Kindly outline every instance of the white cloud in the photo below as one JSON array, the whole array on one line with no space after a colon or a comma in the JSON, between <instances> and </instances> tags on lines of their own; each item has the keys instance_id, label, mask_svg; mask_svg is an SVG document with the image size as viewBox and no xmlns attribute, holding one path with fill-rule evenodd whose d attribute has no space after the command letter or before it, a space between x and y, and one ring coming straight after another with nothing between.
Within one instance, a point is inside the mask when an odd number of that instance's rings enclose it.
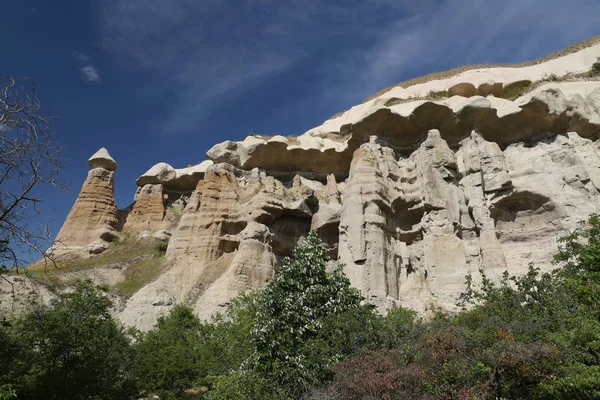
<instances>
[{"instance_id":1,"label":"white cloud","mask_svg":"<svg viewBox=\"0 0 600 400\"><path fill-rule=\"evenodd\" d=\"M85 54L78 52L74 52L73 56L78 66L80 73L81 77L85 80L92 83L101 83L102 81L98 68L92 64L89 56Z\"/></svg>"},{"instance_id":2,"label":"white cloud","mask_svg":"<svg viewBox=\"0 0 600 400\"><path fill-rule=\"evenodd\" d=\"M354 91L368 94L407 78L407 72L418 75L463 65L486 62L500 63L527 61L560 49L578 41L600 33L597 28L600 24L600 15L597 2L586 0L574 0L567 2L560 0L506 0L502 2L473 0L419 3L414 10L415 20L389 26L376 45L365 52L366 68L345 71L346 75L355 77Z\"/></svg>"},{"instance_id":3,"label":"white cloud","mask_svg":"<svg viewBox=\"0 0 600 400\"><path fill-rule=\"evenodd\" d=\"M194 129L206 109L224 97L258 85L304 61L311 59L315 51L323 51L335 41L340 42L360 36L365 40L372 37L383 9L388 8L387 19L402 19L402 8L390 0L374 0L365 7L361 4L359 11L320 0L291 0L284 2L261 0L211 0L200 2L193 0L102 0L97 7L100 41L103 47L127 66L158 75L153 85L162 84L169 93L175 92L174 100L163 121L163 131L188 131ZM315 68L323 68L321 61L315 58L312 62Z\"/></svg>"},{"instance_id":4,"label":"white cloud","mask_svg":"<svg viewBox=\"0 0 600 400\"><path fill-rule=\"evenodd\" d=\"M82 75L83 79L84 79L89 82L98 83L102 82L101 81L101 77L99 73L97 68L89 64L87 65L80 66L80 71Z\"/></svg>"}]
</instances>

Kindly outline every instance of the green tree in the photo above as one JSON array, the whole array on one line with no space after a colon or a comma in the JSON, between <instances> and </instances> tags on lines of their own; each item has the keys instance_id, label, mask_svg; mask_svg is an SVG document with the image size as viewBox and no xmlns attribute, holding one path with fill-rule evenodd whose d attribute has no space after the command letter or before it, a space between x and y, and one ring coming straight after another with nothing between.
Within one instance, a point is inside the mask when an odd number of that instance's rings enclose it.
<instances>
[{"instance_id":1,"label":"green tree","mask_svg":"<svg viewBox=\"0 0 600 400\"><path fill-rule=\"evenodd\" d=\"M253 324L253 303L254 293L240 296L232 302L225 317L219 315L211 322L201 322L189 307L182 305L175 306L168 315L159 318L155 329L140 336L134 347L136 355L135 374L138 385L145 394L158 394L162 399L180 398L186 389L202 386L210 387L232 371L238 369L251 354L250 331Z\"/></svg>"},{"instance_id":2,"label":"green tree","mask_svg":"<svg viewBox=\"0 0 600 400\"><path fill-rule=\"evenodd\" d=\"M0 380L12 385L19 398L34 399L123 399L135 393L131 373L132 353L128 336L109 314L109 302L101 289L88 282L78 282L76 289L72 292L63 294L51 307L37 305L34 310L19 320L9 329L2 332L5 344L3 354L11 358L8 369Z\"/></svg>"},{"instance_id":3,"label":"green tree","mask_svg":"<svg viewBox=\"0 0 600 400\"><path fill-rule=\"evenodd\" d=\"M201 329L204 327L189 307L179 305L174 307L168 315L159 318L155 330L148 332L134 346L136 355L135 370L136 379L140 388L148 393L153 393L165 398L179 398L185 389L193 387L197 378L206 374L201 371L202 354Z\"/></svg>"},{"instance_id":4,"label":"green tree","mask_svg":"<svg viewBox=\"0 0 600 400\"><path fill-rule=\"evenodd\" d=\"M598 57L596 62L593 63L591 71L594 74L600 73L600 57Z\"/></svg>"},{"instance_id":5,"label":"green tree","mask_svg":"<svg viewBox=\"0 0 600 400\"><path fill-rule=\"evenodd\" d=\"M362 299L357 289L351 288L348 278L343 274L342 265L337 265L331 274L326 273L328 258L317 233L312 231L305 242L294 249L291 258L286 258L276 270L274 279L264 289L257 300L255 324L251 332L255 353L252 366L255 371L273 383L274 390L283 395L296 395L302 392L307 386L320 383L327 377L326 370L344 357L344 351L335 343L345 339L338 336L340 332L335 335L326 335L324 328L331 319L353 310L359 310Z\"/></svg>"}]
</instances>

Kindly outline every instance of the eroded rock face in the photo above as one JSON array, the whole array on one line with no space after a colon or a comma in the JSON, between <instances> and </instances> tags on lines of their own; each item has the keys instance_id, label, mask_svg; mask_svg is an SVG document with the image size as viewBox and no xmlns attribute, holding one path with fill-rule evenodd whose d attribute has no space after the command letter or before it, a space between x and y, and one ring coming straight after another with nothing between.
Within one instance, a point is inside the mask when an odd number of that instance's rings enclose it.
<instances>
[{"instance_id":1,"label":"eroded rock face","mask_svg":"<svg viewBox=\"0 0 600 400\"><path fill-rule=\"evenodd\" d=\"M141 187L153 184L158 184L162 185L167 189L175 191L191 192L203 177L208 166L214 164L209 159L197 165L179 169L175 169L169 164L162 162L155 165L137 179L136 184Z\"/></svg>"},{"instance_id":2,"label":"eroded rock face","mask_svg":"<svg viewBox=\"0 0 600 400\"><path fill-rule=\"evenodd\" d=\"M554 82L541 85L514 101L494 97L530 84L543 69L537 66L528 72L496 71L469 81L464 76L426 84L421 88L397 88L293 139L280 136L264 139L251 136L240 142L226 141L210 149L207 162L180 170L160 162L140 177L133 205L123 213L118 229L167 239L169 267L154 281L129 298L119 316L128 324L149 330L157 318L178 303L187 303L203 318L223 310L237 293L258 288L270 280L276 264L313 228L318 231L332 258L345 264L345 273L368 301L383 309L396 305L408 306L424 314L436 306L452 311L465 289L465 276L483 269L491 279L499 279L506 269L513 274L525 273L531 261L544 270L552 269L551 258L557 247L556 240L591 213L600 211L600 89L599 81ZM90 233L77 244L100 250L102 243L95 242L102 227L111 226L112 171L97 167L91 173L63 229L67 233L79 228ZM452 97L435 101L409 98L429 88L447 90ZM583 61L592 62L596 53L586 50ZM560 61L556 72L571 64Z\"/></svg>"},{"instance_id":3,"label":"eroded rock face","mask_svg":"<svg viewBox=\"0 0 600 400\"><path fill-rule=\"evenodd\" d=\"M125 221L123 229L127 231L150 232L158 231L164 227L164 221L166 212L164 195L164 189L162 184L147 184L138 188L135 194L133 203Z\"/></svg>"},{"instance_id":4,"label":"eroded rock face","mask_svg":"<svg viewBox=\"0 0 600 400\"><path fill-rule=\"evenodd\" d=\"M77 199L57 236L52 251L60 253L85 250L92 254L97 254L108 248L108 243L118 234L117 230L118 224L116 203L114 197L114 175L116 168L116 164L105 149L101 149L89 160L90 166L97 166L90 170Z\"/></svg>"},{"instance_id":5,"label":"eroded rock face","mask_svg":"<svg viewBox=\"0 0 600 400\"><path fill-rule=\"evenodd\" d=\"M347 176L339 183L333 173L320 180L296 174L269 175L261 169L243 170L224 162L210 166L192 194L172 235L167 252L172 266L154 282L136 293L128 302L121 316L123 320L149 330L156 317L180 302L188 303L203 318L223 309L238 293L263 286L271 278L275 264L314 228L319 232L332 257L345 264L345 273L367 300L382 309L395 305L407 306L424 313L436 306L452 311L465 289L465 275L472 274L476 278L482 268L491 279L499 279L505 270L518 274L526 272L530 261L545 270L552 268L551 255L558 248L555 240L593 212L600 212L600 143L571 132L547 137L532 144L514 143L503 149L474 130L452 147L437 129L427 131L419 146L411 151L397 151L385 140L375 135L354 151Z\"/></svg>"}]
</instances>

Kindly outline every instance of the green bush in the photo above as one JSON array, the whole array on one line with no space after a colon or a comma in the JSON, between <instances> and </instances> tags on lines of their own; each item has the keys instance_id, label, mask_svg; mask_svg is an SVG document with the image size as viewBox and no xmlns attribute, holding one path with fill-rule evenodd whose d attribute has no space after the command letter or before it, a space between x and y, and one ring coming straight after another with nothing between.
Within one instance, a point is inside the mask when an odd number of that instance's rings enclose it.
<instances>
[{"instance_id":1,"label":"green bush","mask_svg":"<svg viewBox=\"0 0 600 400\"><path fill-rule=\"evenodd\" d=\"M252 371L239 371L217 378L214 383L215 390L208 393L205 397L206 400L285 400L288 398L281 395L269 388L270 384L268 381Z\"/></svg>"},{"instance_id":2,"label":"green bush","mask_svg":"<svg viewBox=\"0 0 600 400\"><path fill-rule=\"evenodd\" d=\"M326 274L327 254L322 246L317 233L313 231L309 235L305 243L295 248L291 258L287 258L276 270L275 277L264 289L257 300L255 324L251 334L255 350L255 355L252 367L261 376L270 381L279 388L281 395L287 396L301 393L308 386L322 382L327 375L326 370L342 358L344 354L334 342L342 338L321 335L325 326L335 317L360 308L361 297L358 291L350 286L349 282L342 272L342 267L338 265L332 274Z\"/></svg>"},{"instance_id":3,"label":"green bush","mask_svg":"<svg viewBox=\"0 0 600 400\"><path fill-rule=\"evenodd\" d=\"M169 242L167 241L157 241L153 248L156 254L160 256L165 255L168 248Z\"/></svg>"},{"instance_id":4,"label":"green bush","mask_svg":"<svg viewBox=\"0 0 600 400\"><path fill-rule=\"evenodd\" d=\"M482 271L482 284L477 288L467 279L468 288L464 311L455 315L437 314L433 321L416 325L404 324L403 339L397 341L393 351L367 352L344 361L334 367L335 376L326 393L333 398L355 399L370 398L454 399L458 398L497 399L501 398L546 399L600 398L600 217L594 214L580 228L560 240L560 250L554 258L561 267L550 273L543 273L531 265L528 273L518 277L505 274L499 283L493 283Z\"/></svg>"},{"instance_id":5,"label":"green bush","mask_svg":"<svg viewBox=\"0 0 600 400\"><path fill-rule=\"evenodd\" d=\"M61 294L52 306L34 306L33 311L17 321L0 325L0 399L121 399L157 395L164 399L196 397L210 399L289 399L300 398L363 399L367 398L456 399L547 399L600 398L600 216L592 215L587 222L562 240L554 261L561 267L547 274L531 265L525 276L505 275L495 283L482 272L480 286L467 277L467 294L462 301L463 311L454 315L438 313L428 322L417 319L413 311L401 308L389 310L386 317L377 314L350 285L339 264L331 274L326 272L327 257L315 231L278 267L273 280L263 289L234 298L225 315L219 315L209 322L201 322L187 306L175 306L169 314L160 318L152 332L135 334L136 342L132 347L128 334L109 316L109 302L102 289L87 282L79 282L73 292Z\"/></svg>"},{"instance_id":6,"label":"green bush","mask_svg":"<svg viewBox=\"0 0 600 400\"><path fill-rule=\"evenodd\" d=\"M3 369L0 373L0 386L6 398L6 393L17 393L17 398L39 399L123 399L135 394L135 389L130 372L133 356L128 337L123 329L113 320L108 311L109 303L102 290L95 286L89 281L80 281L73 292L62 294L52 307L37 305L34 310L9 328L2 328L2 360Z\"/></svg>"},{"instance_id":7,"label":"green bush","mask_svg":"<svg viewBox=\"0 0 600 400\"><path fill-rule=\"evenodd\" d=\"M168 315L159 318L155 329L142 336L134 346L136 356L135 367L135 375L138 387L147 393L158 394L161 398L174 399L180 397L185 389L193 387L197 379L206 374L203 370L205 361L203 357L201 336L202 324L189 308L182 306L176 306Z\"/></svg>"},{"instance_id":8,"label":"green bush","mask_svg":"<svg viewBox=\"0 0 600 400\"><path fill-rule=\"evenodd\" d=\"M135 375L138 386L145 394L156 394L165 399L176 399L181 397L186 389L197 387L211 387L217 382L221 382L232 370L237 370L250 355L250 344L249 333L251 326L253 294L235 299L228 311L228 318L219 317L211 323L200 321L189 307L177 304L168 315L159 318L156 327L151 331L140 336L138 341L134 346L136 356Z\"/></svg>"},{"instance_id":9,"label":"green bush","mask_svg":"<svg viewBox=\"0 0 600 400\"><path fill-rule=\"evenodd\" d=\"M600 73L600 57L598 57L596 62L592 65L591 71L595 74Z\"/></svg>"}]
</instances>

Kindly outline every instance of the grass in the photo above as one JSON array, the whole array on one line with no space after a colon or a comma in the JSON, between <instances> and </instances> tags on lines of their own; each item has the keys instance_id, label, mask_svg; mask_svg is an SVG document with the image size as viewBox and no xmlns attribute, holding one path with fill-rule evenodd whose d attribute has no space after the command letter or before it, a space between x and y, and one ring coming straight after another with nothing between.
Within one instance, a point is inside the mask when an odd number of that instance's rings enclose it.
<instances>
[{"instance_id":1,"label":"grass","mask_svg":"<svg viewBox=\"0 0 600 400\"><path fill-rule=\"evenodd\" d=\"M167 263L165 258L161 256L154 256L154 257L132 264L125 270L125 279L112 287L110 291L125 299L130 297L144 286L156 279L165 268Z\"/></svg>"},{"instance_id":2,"label":"grass","mask_svg":"<svg viewBox=\"0 0 600 400\"><path fill-rule=\"evenodd\" d=\"M449 97L447 91L439 91L435 92L433 91L429 91L428 95L424 98L426 99L433 100L437 100L447 98Z\"/></svg>"},{"instance_id":3,"label":"grass","mask_svg":"<svg viewBox=\"0 0 600 400\"><path fill-rule=\"evenodd\" d=\"M530 83L529 85L518 87L513 88L506 91L502 97L503 98L508 100L513 101L520 97L526 93L530 90L532 85Z\"/></svg>"},{"instance_id":4,"label":"grass","mask_svg":"<svg viewBox=\"0 0 600 400\"><path fill-rule=\"evenodd\" d=\"M124 280L111 287L111 291L126 299L146 284L151 282L157 277L167 264L164 255L166 251L167 243L150 238L136 240L133 236L126 235L118 240L113 241L111 247L100 255L84 258L65 259L58 260L55 266L33 265L27 268L26 272L29 277L39 283L44 285L52 291L62 290L70 286L69 273L118 264L127 264Z\"/></svg>"}]
</instances>

